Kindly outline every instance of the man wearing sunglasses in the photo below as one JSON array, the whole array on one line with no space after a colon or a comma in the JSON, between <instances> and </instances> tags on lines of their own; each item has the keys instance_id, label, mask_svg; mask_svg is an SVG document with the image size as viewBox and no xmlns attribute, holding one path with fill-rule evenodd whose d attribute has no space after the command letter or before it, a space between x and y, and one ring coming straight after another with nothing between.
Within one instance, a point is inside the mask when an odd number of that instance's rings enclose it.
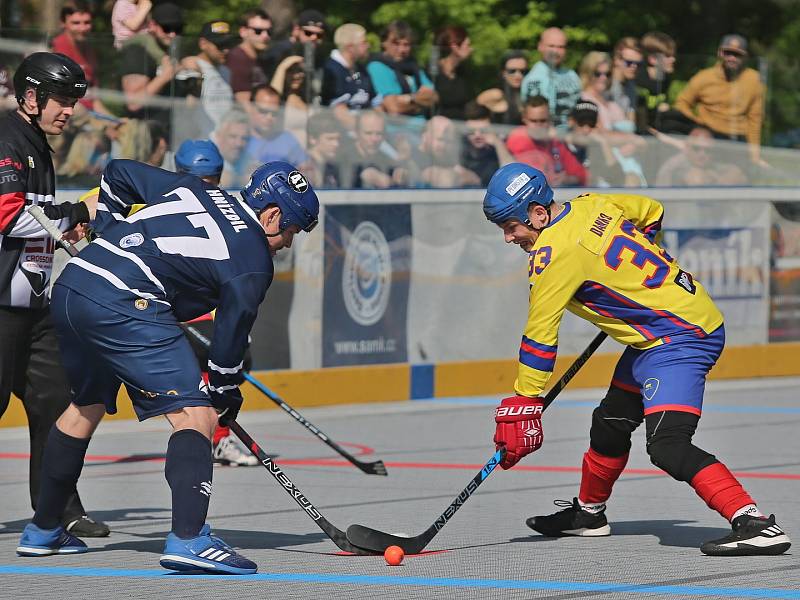
<instances>
[{"instance_id":1,"label":"man wearing sunglasses","mask_svg":"<svg viewBox=\"0 0 800 600\"><path fill-rule=\"evenodd\" d=\"M676 100L675 108L695 122L708 128L716 138L746 142L749 144L749 155L752 162L760 166L768 166L760 157L760 146L763 115L764 90L758 71L744 66L749 56L747 40L739 34L730 34L723 37L718 50L718 62L715 66L702 70L692 77Z\"/></svg>"},{"instance_id":2,"label":"man wearing sunglasses","mask_svg":"<svg viewBox=\"0 0 800 600\"><path fill-rule=\"evenodd\" d=\"M612 76L609 91L612 100L622 107L629 121L635 121L635 113L638 97L635 80L643 59L643 54L637 38L628 36L620 39L614 47Z\"/></svg>"},{"instance_id":3,"label":"man wearing sunglasses","mask_svg":"<svg viewBox=\"0 0 800 600\"><path fill-rule=\"evenodd\" d=\"M316 56L321 44L324 39L326 31L326 25L325 16L317 10L309 9L301 12L293 22L291 32L288 38L277 42L271 45L268 50L264 53L260 63L268 79L271 80L277 67L286 58L290 56L306 56L306 47L310 46L314 59L313 64L320 64L322 56Z\"/></svg>"},{"instance_id":4,"label":"man wearing sunglasses","mask_svg":"<svg viewBox=\"0 0 800 600\"><path fill-rule=\"evenodd\" d=\"M119 60L122 90L125 96L127 116L131 118L156 120L166 125L170 123L170 109L155 105L153 101L157 96L171 96L171 84L177 71L176 59L169 52L177 42L176 37L182 33L184 24L183 11L170 1L153 7L146 31L127 40L120 51Z\"/></svg>"},{"instance_id":5,"label":"man wearing sunglasses","mask_svg":"<svg viewBox=\"0 0 800 600\"><path fill-rule=\"evenodd\" d=\"M272 28L272 21L270 16L264 11L260 9L252 9L244 12L239 18L239 35L241 43L229 51L226 62L231 74L230 84L236 101L249 113L251 91L254 87L269 82L262 68L257 62L257 55L267 49L270 39Z\"/></svg>"}]
</instances>

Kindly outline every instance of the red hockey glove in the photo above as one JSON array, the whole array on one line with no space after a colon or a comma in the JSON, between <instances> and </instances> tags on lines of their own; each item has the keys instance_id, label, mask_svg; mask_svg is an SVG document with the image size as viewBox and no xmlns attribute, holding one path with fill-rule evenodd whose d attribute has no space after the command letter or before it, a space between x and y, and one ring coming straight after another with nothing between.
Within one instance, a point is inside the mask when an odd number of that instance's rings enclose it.
<instances>
[{"instance_id":1,"label":"red hockey glove","mask_svg":"<svg viewBox=\"0 0 800 600\"><path fill-rule=\"evenodd\" d=\"M505 457L500 465L504 469L509 469L525 456L539 449L543 442L543 431L541 421L541 417L544 407L541 398L532 398L519 395L503 399L501 403L496 409L495 414L496 429L494 440L497 449L504 445L506 449Z\"/></svg>"}]
</instances>

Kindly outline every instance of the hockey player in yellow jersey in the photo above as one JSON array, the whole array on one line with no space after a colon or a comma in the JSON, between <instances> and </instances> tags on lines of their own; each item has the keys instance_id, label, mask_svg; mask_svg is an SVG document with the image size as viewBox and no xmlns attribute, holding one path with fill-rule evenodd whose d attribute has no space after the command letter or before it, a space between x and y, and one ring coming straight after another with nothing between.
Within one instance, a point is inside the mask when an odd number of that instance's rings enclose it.
<instances>
[{"instance_id":1,"label":"hockey player in yellow jersey","mask_svg":"<svg viewBox=\"0 0 800 600\"><path fill-rule=\"evenodd\" d=\"M589 193L562 204L553 201L553 193L541 171L519 162L499 168L489 183L482 207L487 218L502 229L506 242L516 244L529 255L529 312L520 346L515 395L504 399L495 411L495 444L507 448L502 467L507 469L542 445L542 394L555 364L560 323L565 309L593 323L626 347L615 369L608 392L592 415L589 450L584 454L579 495L571 501L555 501L566 508L551 515L530 517L527 526L547 536L603 536L611 533L604 511L614 484L627 463L632 431L645 422L647 451L653 463L677 480L687 482L707 505L732 523L730 535L702 544L701 552L712 555L782 554L791 546L788 536L776 525L774 515L766 517L730 471L714 456L691 443L700 417L706 377L724 347L723 316L705 289L657 243L664 213L663 205L650 198L638 195Z\"/></svg>"}]
</instances>

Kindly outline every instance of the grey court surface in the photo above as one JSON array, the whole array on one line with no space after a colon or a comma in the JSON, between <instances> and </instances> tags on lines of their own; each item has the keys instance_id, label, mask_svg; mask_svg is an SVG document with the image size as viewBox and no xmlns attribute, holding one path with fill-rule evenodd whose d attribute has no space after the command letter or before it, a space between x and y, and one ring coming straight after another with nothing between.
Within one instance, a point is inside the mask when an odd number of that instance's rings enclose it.
<instances>
[{"instance_id":1,"label":"grey court surface","mask_svg":"<svg viewBox=\"0 0 800 600\"><path fill-rule=\"evenodd\" d=\"M545 446L512 471L496 470L429 545L425 554L409 557L398 567L388 567L381 557L344 556L263 468L216 468L209 520L216 533L259 564L259 574L245 577L174 575L160 568L157 561L170 525L170 496L163 474L163 454L168 434L165 422L110 422L102 424L91 445L80 487L86 506L113 529L109 539L87 540L91 552L80 556L18 558L14 551L21 530L30 515L27 487L27 430L0 428L0 598L321 598L427 598L800 598L800 544L782 557L710 558L697 550L703 541L725 535L728 525L700 501L689 487L657 473L644 452L643 431L636 434L628 471L617 484L608 512L614 535L604 538L545 539L524 527L525 517L552 512L554 498L570 499L577 493L580 459L587 446L590 413L602 390L567 390L545 414ZM278 464L327 519L342 530L353 523L414 535L426 530L492 454L492 408L497 398L465 398L432 401L303 409L303 414L353 453L386 461L389 477L368 476L336 460L334 453L284 414L274 411L241 414L240 422L267 451L279 454ZM725 461L766 511L777 513L779 524L800 543L800 408L797 392L799 379L712 382L696 442Z\"/></svg>"}]
</instances>

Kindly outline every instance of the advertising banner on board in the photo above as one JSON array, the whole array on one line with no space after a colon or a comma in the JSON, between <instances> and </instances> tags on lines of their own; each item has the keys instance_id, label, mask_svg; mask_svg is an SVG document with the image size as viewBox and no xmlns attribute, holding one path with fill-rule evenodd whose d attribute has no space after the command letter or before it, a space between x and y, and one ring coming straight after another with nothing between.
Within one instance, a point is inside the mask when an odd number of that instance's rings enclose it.
<instances>
[{"instance_id":1,"label":"advertising banner on board","mask_svg":"<svg viewBox=\"0 0 800 600\"><path fill-rule=\"evenodd\" d=\"M411 246L411 205L356 205L328 207L325 213L324 272L322 317L322 366L395 363L407 361L407 315L410 274Z\"/></svg>"}]
</instances>

